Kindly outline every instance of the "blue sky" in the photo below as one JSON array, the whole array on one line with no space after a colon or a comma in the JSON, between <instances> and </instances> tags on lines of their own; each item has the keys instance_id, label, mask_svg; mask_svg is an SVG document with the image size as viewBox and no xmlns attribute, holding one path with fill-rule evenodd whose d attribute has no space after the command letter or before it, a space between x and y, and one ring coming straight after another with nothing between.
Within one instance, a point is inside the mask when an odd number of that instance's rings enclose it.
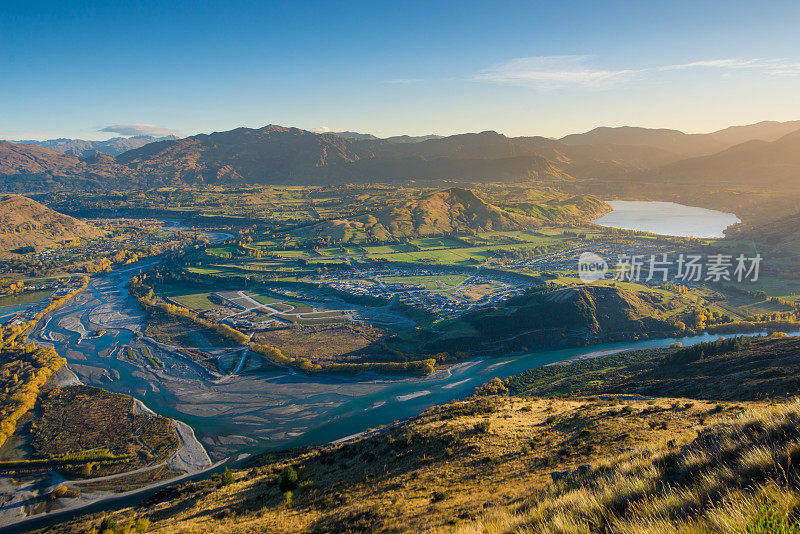
<instances>
[{"instance_id":1,"label":"blue sky","mask_svg":"<svg viewBox=\"0 0 800 534\"><path fill-rule=\"evenodd\" d=\"M274 123L310 129L354 130L378 135L452 133L493 129L509 135L561 136L603 125L634 125L700 132L765 120L800 120L800 2L643 2L446 2L330 2L180 2L41 2L30 0L23 2L4 1L0 10L0 139L71 137L103 139L122 133L176 131L181 135Z\"/></svg>"}]
</instances>

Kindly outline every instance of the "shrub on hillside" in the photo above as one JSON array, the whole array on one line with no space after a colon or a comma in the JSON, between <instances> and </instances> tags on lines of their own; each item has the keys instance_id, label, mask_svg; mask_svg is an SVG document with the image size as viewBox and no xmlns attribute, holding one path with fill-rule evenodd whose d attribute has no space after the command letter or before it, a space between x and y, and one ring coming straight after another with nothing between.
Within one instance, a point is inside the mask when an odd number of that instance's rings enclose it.
<instances>
[{"instance_id":1,"label":"shrub on hillside","mask_svg":"<svg viewBox=\"0 0 800 534\"><path fill-rule=\"evenodd\" d=\"M220 481L222 486L227 486L232 484L236 481L232 473L227 466L222 474Z\"/></svg>"},{"instance_id":2,"label":"shrub on hillside","mask_svg":"<svg viewBox=\"0 0 800 534\"><path fill-rule=\"evenodd\" d=\"M508 393L508 389L503 381L496 377L490 381L476 388L475 391L474 396L504 395Z\"/></svg>"},{"instance_id":3,"label":"shrub on hillside","mask_svg":"<svg viewBox=\"0 0 800 534\"><path fill-rule=\"evenodd\" d=\"M279 485L282 492L286 492L297 488L298 484L298 475L296 471L289 465L284 471L281 477Z\"/></svg>"}]
</instances>

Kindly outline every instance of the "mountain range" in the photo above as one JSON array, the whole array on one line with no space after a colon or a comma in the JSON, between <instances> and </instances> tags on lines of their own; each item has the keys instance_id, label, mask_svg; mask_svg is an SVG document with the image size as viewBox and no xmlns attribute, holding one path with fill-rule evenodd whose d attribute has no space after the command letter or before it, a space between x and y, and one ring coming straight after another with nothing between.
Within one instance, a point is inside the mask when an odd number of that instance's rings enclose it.
<instances>
[{"instance_id":1,"label":"mountain range","mask_svg":"<svg viewBox=\"0 0 800 534\"><path fill-rule=\"evenodd\" d=\"M572 181L639 180L653 183L668 181L695 183L702 181L751 187L774 186L797 187L800 174L800 121L782 123L766 122L704 134L686 134L673 130L655 130L629 127L597 129L558 140L542 137L508 137L493 131L461 134L425 140L388 140L351 132L319 134L296 128L270 125L258 129L244 128L152 142L113 157L102 153L79 157L37 145L19 145L0 141L0 187L6 191L27 192L63 188L129 188L199 184L317 184L419 180L440 180L568 183Z\"/></svg>"},{"instance_id":2,"label":"mountain range","mask_svg":"<svg viewBox=\"0 0 800 534\"><path fill-rule=\"evenodd\" d=\"M416 143L436 139L440 139L444 136L429 134L431 135L413 136L403 135L397 136L393 136L385 138L386 141L397 143ZM330 132L334 135L350 139L365 140L376 140L380 138L372 134L361 133L350 131L341 131L337 132Z\"/></svg>"},{"instance_id":3,"label":"mountain range","mask_svg":"<svg viewBox=\"0 0 800 534\"><path fill-rule=\"evenodd\" d=\"M129 137L117 137L101 141L94 141L79 139L60 138L42 141L30 140L10 140L9 142L20 145L35 145L56 150L60 152L78 157L85 157L100 153L112 156L116 156L122 153L156 141L169 140L178 140L176 136L172 135L163 137L141 135Z\"/></svg>"},{"instance_id":4,"label":"mountain range","mask_svg":"<svg viewBox=\"0 0 800 534\"><path fill-rule=\"evenodd\" d=\"M98 153L82 159L56 150L35 145L19 145L5 141L0 141L0 190L10 192L24 192L66 189L96 189L113 188L128 189L141 184L128 168L118 164L113 157Z\"/></svg>"}]
</instances>

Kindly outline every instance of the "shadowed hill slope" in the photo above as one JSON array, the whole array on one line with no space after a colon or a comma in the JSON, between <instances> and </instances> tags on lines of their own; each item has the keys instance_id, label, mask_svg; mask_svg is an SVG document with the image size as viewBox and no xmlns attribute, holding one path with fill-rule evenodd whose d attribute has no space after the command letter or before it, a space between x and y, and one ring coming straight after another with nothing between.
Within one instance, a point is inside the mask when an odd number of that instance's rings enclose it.
<instances>
[{"instance_id":1,"label":"shadowed hill slope","mask_svg":"<svg viewBox=\"0 0 800 534\"><path fill-rule=\"evenodd\" d=\"M576 394L631 393L646 395L728 400L754 400L795 395L800 389L800 339L732 338L685 348L659 349L632 352L534 369L511 378L507 382L512 392L539 396Z\"/></svg>"},{"instance_id":2,"label":"shadowed hill slope","mask_svg":"<svg viewBox=\"0 0 800 534\"><path fill-rule=\"evenodd\" d=\"M755 124L731 127L707 134L687 134L678 130L645 128L625 126L621 127L599 127L585 133L568 135L560 140L569 145L601 145L605 144L647 146L689 157L709 155L748 141L757 140L771 142L800 129L800 121L777 122L773 121L763 121Z\"/></svg>"},{"instance_id":3,"label":"shadowed hill slope","mask_svg":"<svg viewBox=\"0 0 800 534\"><path fill-rule=\"evenodd\" d=\"M647 181L663 181L671 183L688 183L739 186L744 185L764 187L795 189L800 188L800 130L770 142L755 140L740 144L713 155L688 159L666 165L649 171L640 177Z\"/></svg>"},{"instance_id":4,"label":"shadowed hill slope","mask_svg":"<svg viewBox=\"0 0 800 534\"><path fill-rule=\"evenodd\" d=\"M525 350L548 346L577 345L613 339L632 339L645 334L667 334L675 331L675 325L659 317L683 304L680 296L666 302L653 293L630 291L610 286L576 286L542 293L530 292L506 301L503 306L482 309L464 314L447 327L444 334L429 342L429 350L464 350L468 351L493 350Z\"/></svg>"}]
</instances>

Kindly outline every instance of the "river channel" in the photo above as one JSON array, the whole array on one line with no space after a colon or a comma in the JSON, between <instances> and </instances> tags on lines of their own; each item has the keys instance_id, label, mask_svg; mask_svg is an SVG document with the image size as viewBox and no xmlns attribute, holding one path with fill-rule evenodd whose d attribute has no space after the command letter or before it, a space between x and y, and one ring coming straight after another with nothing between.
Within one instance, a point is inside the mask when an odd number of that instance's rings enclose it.
<instances>
[{"instance_id":1,"label":"river channel","mask_svg":"<svg viewBox=\"0 0 800 534\"><path fill-rule=\"evenodd\" d=\"M144 312L125 288L131 277L156 264L150 259L93 279L87 289L39 325L33 336L37 342L52 344L83 383L131 395L158 413L190 424L214 460L245 450L261 450L332 442L386 424L416 415L428 407L468 396L476 387L495 377L505 378L528 369L567 359L638 349L664 347L677 340L686 345L718 338L710 335L679 339L655 339L535 352L462 362L439 370L427 377L402 378L373 375L347 376L312 376L277 367L272 370L247 371L234 375L213 375L203 368L153 344L152 349L165 364L164 369L155 369L142 363L136 364L123 357L122 347L134 341L143 342Z\"/></svg>"}]
</instances>

